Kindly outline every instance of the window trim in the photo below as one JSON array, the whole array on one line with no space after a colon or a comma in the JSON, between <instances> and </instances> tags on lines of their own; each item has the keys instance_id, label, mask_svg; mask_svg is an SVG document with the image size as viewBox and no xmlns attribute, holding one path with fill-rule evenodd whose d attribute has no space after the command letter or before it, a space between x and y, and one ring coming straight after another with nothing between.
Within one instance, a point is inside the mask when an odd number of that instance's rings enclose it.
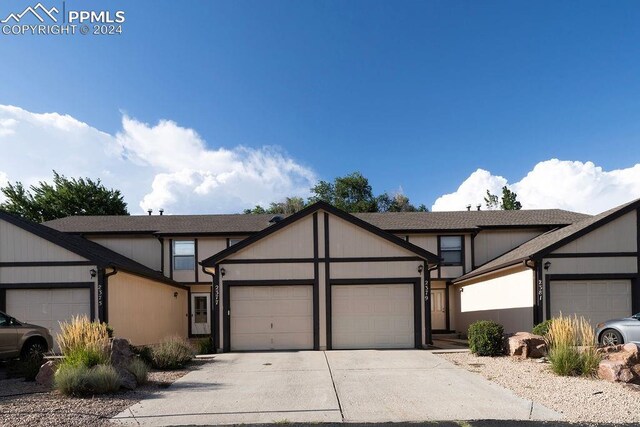
<instances>
[{"instance_id":1,"label":"window trim","mask_svg":"<svg viewBox=\"0 0 640 427\"><path fill-rule=\"evenodd\" d=\"M173 271L193 271L196 267L196 244L195 240L172 240L172 258L171 262ZM180 255L176 253L176 245L181 243L191 243L193 247L193 253L189 255ZM188 268L177 268L176 261L179 258L193 258L193 266Z\"/></svg>"},{"instance_id":2,"label":"window trim","mask_svg":"<svg viewBox=\"0 0 640 427\"><path fill-rule=\"evenodd\" d=\"M438 235L438 253L441 259L442 259L441 266L460 266L464 267L465 261L465 254L464 235ZM460 249L452 250L443 250L442 245L442 237L456 237L460 238ZM444 261L443 256L442 257L443 252L460 252L460 262L448 262Z\"/></svg>"}]
</instances>

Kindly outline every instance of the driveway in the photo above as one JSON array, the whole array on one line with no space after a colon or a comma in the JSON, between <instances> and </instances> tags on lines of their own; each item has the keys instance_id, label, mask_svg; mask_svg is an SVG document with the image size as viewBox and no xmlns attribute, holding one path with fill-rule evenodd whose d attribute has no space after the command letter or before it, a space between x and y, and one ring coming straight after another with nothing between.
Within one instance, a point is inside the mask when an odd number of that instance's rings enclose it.
<instances>
[{"instance_id":1,"label":"driveway","mask_svg":"<svg viewBox=\"0 0 640 427\"><path fill-rule=\"evenodd\" d=\"M515 396L512 392L458 367L427 351L412 350L385 351L365 350L357 351L247 353L232 353L217 355L214 362L188 374L176 382L168 389L140 402L117 416L114 420L124 424L137 425L225 424L288 422L361 422L502 419L513 420L560 420L560 415L546 408Z\"/></svg>"}]
</instances>

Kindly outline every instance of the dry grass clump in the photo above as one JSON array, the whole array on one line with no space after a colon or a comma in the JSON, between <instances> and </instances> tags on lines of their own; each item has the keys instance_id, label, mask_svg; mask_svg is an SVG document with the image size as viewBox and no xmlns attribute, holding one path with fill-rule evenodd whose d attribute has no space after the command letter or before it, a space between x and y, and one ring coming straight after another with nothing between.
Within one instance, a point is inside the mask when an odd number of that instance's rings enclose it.
<instances>
[{"instance_id":1,"label":"dry grass clump","mask_svg":"<svg viewBox=\"0 0 640 427\"><path fill-rule=\"evenodd\" d=\"M86 315L81 316L73 316L71 322L60 322L61 332L57 335L56 340L63 355L68 355L80 350L95 352L106 352L109 344L109 336L106 323L91 322Z\"/></svg>"},{"instance_id":2,"label":"dry grass clump","mask_svg":"<svg viewBox=\"0 0 640 427\"><path fill-rule=\"evenodd\" d=\"M601 357L596 351L596 340L595 333L589 322L582 316L565 317L561 314L550 323L545 339L549 350L548 354L552 369L557 375L570 376L580 375L587 376L593 376L597 370Z\"/></svg>"}]
</instances>

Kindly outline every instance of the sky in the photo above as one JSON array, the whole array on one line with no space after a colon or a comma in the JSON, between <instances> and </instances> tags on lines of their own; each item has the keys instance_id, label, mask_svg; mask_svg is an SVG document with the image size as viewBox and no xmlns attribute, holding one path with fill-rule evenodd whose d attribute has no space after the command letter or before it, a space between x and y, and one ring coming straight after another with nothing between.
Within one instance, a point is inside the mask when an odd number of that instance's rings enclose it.
<instances>
[{"instance_id":1,"label":"sky","mask_svg":"<svg viewBox=\"0 0 640 427\"><path fill-rule=\"evenodd\" d=\"M561 208L594 214L640 196L640 2L548 1L306 1L86 1L67 0L63 10L125 12L121 35L0 35L0 183L19 181L29 184L51 179L53 169L66 175L99 178L109 187L121 189L132 213L162 208L168 213L230 213L292 196L307 197L315 182L359 171L371 181L375 194L404 192L415 205L423 203L434 210L459 210L482 202L487 188L496 194L504 184L516 192L524 208ZM0 6L0 20L38 2L3 0ZM63 9L63 1L42 0L43 7ZM26 15L21 24L38 24L34 17Z\"/></svg>"}]
</instances>

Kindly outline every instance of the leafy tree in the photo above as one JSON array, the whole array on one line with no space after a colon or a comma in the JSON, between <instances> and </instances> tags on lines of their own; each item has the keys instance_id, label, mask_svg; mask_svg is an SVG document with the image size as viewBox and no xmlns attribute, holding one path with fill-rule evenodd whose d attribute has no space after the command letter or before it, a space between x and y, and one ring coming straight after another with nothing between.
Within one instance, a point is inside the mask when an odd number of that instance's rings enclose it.
<instances>
[{"instance_id":1,"label":"leafy tree","mask_svg":"<svg viewBox=\"0 0 640 427\"><path fill-rule=\"evenodd\" d=\"M488 189L486 192L487 196L484 198L487 208L491 210L495 209L510 210L519 210L522 208L522 204L517 200L517 195L514 191L509 190L507 186L503 186L502 191L502 196L500 200L497 195L493 195Z\"/></svg>"},{"instance_id":2,"label":"leafy tree","mask_svg":"<svg viewBox=\"0 0 640 427\"><path fill-rule=\"evenodd\" d=\"M120 191L106 188L99 179L95 181L88 178L68 178L53 171L53 185L44 182L31 186L29 190L25 189L21 182L11 183L0 189L6 198L5 202L0 205L0 209L32 221L41 222L73 215L128 215L127 206Z\"/></svg>"},{"instance_id":3,"label":"leafy tree","mask_svg":"<svg viewBox=\"0 0 640 427\"><path fill-rule=\"evenodd\" d=\"M367 178L358 171L341 177L335 178L333 182L319 181L311 190L312 195L306 204L300 197L290 197L281 202L274 202L267 208L258 205L254 208L244 210L245 214L269 213L278 214L288 214L296 212L313 203L323 201L348 212L412 212L417 211L424 212L428 211L427 207L423 204L417 207L411 204L408 197L400 193L393 195L385 193L377 197L374 196L372 188Z\"/></svg>"},{"instance_id":4,"label":"leafy tree","mask_svg":"<svg viewBox=\"0 0 640 427\"><path fill-rule=\"evenodd\" d=\"M517 200L517 194L508 189L505 185L502 189L503 195L502 193L502 198L501 209L506 210L519 210L522 208L522 204Z\"/></svg>"}]
</instances>

